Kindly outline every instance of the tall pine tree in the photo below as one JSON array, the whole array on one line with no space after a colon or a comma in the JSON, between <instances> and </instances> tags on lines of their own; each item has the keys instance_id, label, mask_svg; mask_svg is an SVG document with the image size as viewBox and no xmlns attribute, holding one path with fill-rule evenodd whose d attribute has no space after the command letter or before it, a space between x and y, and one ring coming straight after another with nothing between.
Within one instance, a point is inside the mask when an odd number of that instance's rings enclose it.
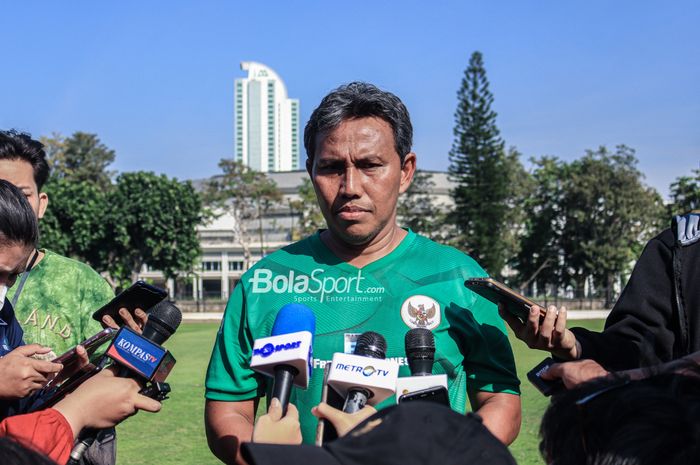
<instances>
[{"instance_id":1,"label":"tall pine tree","mask_svg":"<svg viewBox=\"0 0 700 465\"><path fill-rule=\"evenodd\" d=\"M514 255L512 233L518 227L516 223L518 205L517 192L522 184L518 178L525 173L516 154L507 154L496 123L496 114L491 108L493 100L480 52L473 52L458 92L458 105L455 114L454 142L449 155L450 162L449 175L455 186L451 192L455 207L452 218L458 232L455 245L467 252L474 258L492 275L500 277L506 264Z\"/></svg>"}]
</instances>

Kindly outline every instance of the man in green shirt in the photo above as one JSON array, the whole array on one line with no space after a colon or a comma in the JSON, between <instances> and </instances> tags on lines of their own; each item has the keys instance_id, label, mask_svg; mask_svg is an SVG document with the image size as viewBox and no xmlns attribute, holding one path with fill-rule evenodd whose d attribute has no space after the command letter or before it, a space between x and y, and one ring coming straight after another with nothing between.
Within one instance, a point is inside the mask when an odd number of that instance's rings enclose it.
<instances>
[{"instance_id":1,"label":"man in green shirt","mask_svg":"<svg viewBox=\"0 0 700 465\"><path fill-rule=\"evenodd\" d=\"M91 318L92 313L114 297L111 287L100 275L87 265L44 249L37 249L30 259L27 270L7 294L14 308L17 318L23 328L26 341L51 347L54 352L59 355L102 329L102 325ZM48 205L48 195L41 190L48 178L49 170L42 145L25 134L4 130L0 135L0 178L9 181L20 189L27 197L38 219L42 218Z\"/></svg>"},{"instance_id":2,"label":"man in green shirt","mask_svg":"<svg viewBox=\"0 0 700 465\"><path fill-rule=\"evenodd\" d=\"M313 372L308 391L293 390L292 401L298 407L304 442L312 442L315 422L309 410L320 401L323 367L335 352L350 352L355 336L371 329L387 338L387 357L396 359L402 366L400 376L409 376L404 350L404 334L411 328L420 327L432 330L436 341L435 373L447 374L452 409L465 412L468 395L472 408L482 416L485 424L503 443L510 444L517 435L520 423L520 401L513 357L504 326L495 306L464 288L464 279L486 274L469 256L397 226L396 200L410 185L416 166L416 155L411 152L412 129L407 109L398 98L369 84L354 83L341 87L324 98L306 126L304 141L308 157L307 166L328 229L267 256L246 272L229 301L213 351L206 379L206 425L210 448L223 462L234 462L241 441L250 441L257 401L265 392L267 381L248 368L254 339L268 336L278 310L286 303L299 302L311 307L316 317Z\"/></svg>"},{"instance_id":3,"label":"man in green shirt","mask_svg":"<svg viewBox=\"0 0 700 465\"><path fill-rule=\"evenodd\" d=\"M26 270L8 292L7 297L14 307L16 318L24 330L24 340L28 343L37 343L50 347L55 354L59 355L100 331L103 325L91 318L92 313L114 297L111 287L100 275L87 265L44 249L36 249L30 258ZM0 131L0 178L12 183L24 193L38 219L42 218L48 205L48 196L42 189L49 176L49 170L42 144L29 136L15 131ZM114 442L109 438L105 447L100 448L97 443L89 452L84 463L110 464L115 462Z\"/></svg>"}]
</instances>

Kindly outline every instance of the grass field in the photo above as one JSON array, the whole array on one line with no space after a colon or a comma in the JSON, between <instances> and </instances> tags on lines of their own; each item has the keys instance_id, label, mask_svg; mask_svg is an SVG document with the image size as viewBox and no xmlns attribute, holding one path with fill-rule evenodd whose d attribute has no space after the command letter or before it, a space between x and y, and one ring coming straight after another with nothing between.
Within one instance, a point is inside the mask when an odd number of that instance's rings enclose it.
<instances>
[{"instance_id":1,"label":"grass field","mask_svg":"<svg viewBox=\"0 0 700 465\"><path fill-rule=\"evenodd\" d=\"M131 418L118 427L118 464L126 465L203 465L220 463L210 452L206 443L203 424L204 388L204 377L218 324L208 323L183 324L167 345L177 359L177 363L169 379L172 389L171 398L164 403L162 411L156 415L143 413ZM540 420L548 401L525 378L525 373L546 357L544 352L530 350L521 342L511 337L519 375L522 380L523 423L520 435L510 449L520 465L542 464L538 449L538 432ZM603 320L576 322L576 326L582 326L597 330L602 328Z\"/></svg>"}]
</instances>

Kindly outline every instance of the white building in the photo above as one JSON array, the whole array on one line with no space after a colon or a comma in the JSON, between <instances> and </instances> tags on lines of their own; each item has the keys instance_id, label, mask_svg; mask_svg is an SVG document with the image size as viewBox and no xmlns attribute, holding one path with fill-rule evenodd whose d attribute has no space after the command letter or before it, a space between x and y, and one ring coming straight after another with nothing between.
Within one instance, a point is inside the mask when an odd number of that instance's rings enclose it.
<instances>
[{"instance_id":1,"label":"white building","mask_svg":"<svg viewBox=\"0 0 700 465\"><path fill-rule=\"evenodd\" d=\"M248 77L235 80L234 100L235 128L234 159L239 160L254 170L262 172L289 171L301 169L299 114L299 100L288 98L284 81L270 68L257 62L241 62L241 69L248 72Z\"/></svg>"},{"instance_id":2,"label":"white building","mask_svg":"<svg viewBox=\"0 0 700 465\"><path fill-rule=\"evenodd\" d=\"M171 295L175 297L183 310L202 311L222 311L228 297L244 272L244 255L242 246L234 240L233 229L233 218L229 215L224 215L198 228L202 253L200 265L196 269L182 275L177 282L166 282L161 272L145 267L139 277L162 287L167 287ZM283 200L271 209L262 222L262 244L259 239L259 225L256 221L250 225L250 230L255 232L251 237L252 265L262 257L294 241L292 234L298 221L298 213L291 208L290 202L299 199L298 193L299 187L308 176L307 171L269 172L268 177L275 182L283 195ZM453 203L448 193L451 185L445 172L430 172L434 184L430 193L434 205L439 208L447 208ZM194 181L195 186L201 185L206 180Z\"/></svg>"}]
</instances>

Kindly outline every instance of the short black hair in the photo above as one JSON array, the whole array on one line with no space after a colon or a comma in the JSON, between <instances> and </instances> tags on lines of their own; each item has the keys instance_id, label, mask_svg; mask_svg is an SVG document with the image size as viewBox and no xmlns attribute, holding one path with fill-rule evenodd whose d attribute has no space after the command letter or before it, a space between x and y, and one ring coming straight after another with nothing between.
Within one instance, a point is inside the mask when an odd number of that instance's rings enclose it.
<instances>
[{"instance_id":1,"label":"short black hair","mask_svg":"<svg viewBox=\"0 0 700 465\"><path fill-rule=\"evenodd\" d=\"M0 180L0 246L19 245L36 247L39 235L37 219L35 214L25 195L15 186L11 183L4 180Z\"/></svg>"},{"instance_id":2,"label":"short black hair","mask_svg":"<svg viewBox=\"0 0 700 465\"><path fill-rule=\"evenodd\" d=\"M28 162L32 167L34 180L37 186L39 192L48 180L50 170L46 158L46 154L44 150L44 145L40 142L31 138L29 134L12 130L0 131L0 159L9 160L22 160Z\"/></svg>"},{"instance_id":3,"label":"short black hair","mask_svg":"<svg viewBox=\"0 0 700 465\"><path fill-rule=\"evenodd\" d=\"M555 397L543 416L540 432L541 437L540 450L546 462L551 465L647 465L658 464L679 465L700 462L700 367L694 363L689 363L683 372L658 374L645 379L631 381L620 375L610 378L601 378Z\"/></svg>"},{"instance_id":4,"label":"short black hair","mask_svg":"<svg viewBox=\"0 0 700 465\"><path fill-rule=\"evenodd\" d=\"M411 152L413 130L408 110L401 100L394 94L380 89L372 84L361 82L353 82L339 87L324 97L320 104L313 112L305 127L304 136L304 144L308 159L313 160L316 148L316 139L318 135L331 131L339 126L344 120L368 117L375 117L380 118L389 123L393 130L395 149L400 158L402 167L406 155Z\"/></svg>"}]
</instances>

